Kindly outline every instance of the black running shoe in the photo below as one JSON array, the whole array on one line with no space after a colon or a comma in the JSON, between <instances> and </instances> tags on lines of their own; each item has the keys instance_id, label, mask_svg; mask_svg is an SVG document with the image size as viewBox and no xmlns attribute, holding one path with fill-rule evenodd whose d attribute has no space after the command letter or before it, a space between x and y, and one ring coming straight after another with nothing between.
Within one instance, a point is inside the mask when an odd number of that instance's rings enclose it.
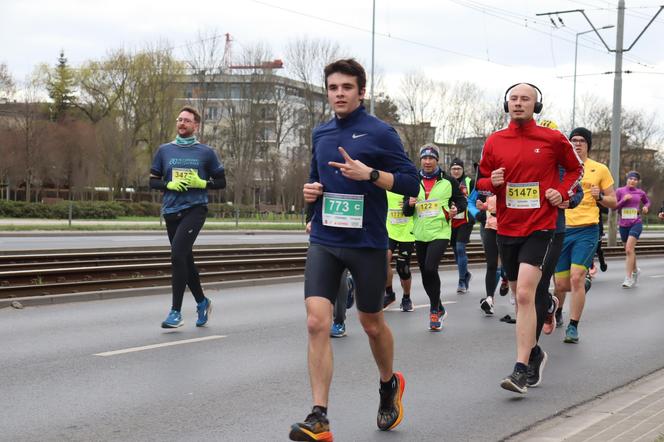
<instances>
[{"instance_id":1,"label":"black running shoe","mask_svg":"<svg viewBox=\"0 0 664 442\"><path fill-rule=\"evenodd\" d=\"M493 301L493 297L485 297L487 298L482 298L481 301L480 306L486 315L492 315L494 314Z\"/></svg>"},{"instance_id":2,"label":"black running shoe","mask_svg":"<svg viewBox=\"0 0 664 442\"><path fill-rule=\"evenodd\" d=\"M403 312L410 312L414 310L413 304L411 298L409 297L402 297L401 305L400 306Z\"/></svg>"},{"instance_id":3,"label":"black running shoe","mask_svg":"<svg viewBox=\"0 0 664 442\"><path fill-rule=\"evenodd\" d=\"M608 268L608 266L606 262L602 259L600 259L600 270L605 273Z\"/></svg>"},{"instance_id":4,"label":"black running shoe","mask_svg":"<svg viewBox=\"0 0 664 442\"><path fill-rule=\"evenodd\" d=\"M522 394L525 394L527 391L527 372L521 372L516 370L510 375L501 381L501 387L507 390Z\"/></svg>"},{"instance_id":5,"label":"black running shoe","mask_svg":"<svg viewBox=\"0 0 664 442\"><path fill-rule=\"evenodd\" d=\"M385 309L393 303L395 302L396 298L396 296L394 292L388 293L386 292L384 296L383 308Z\"/></svg>"},{"instance_id":6,"label":"black running shoe","mask_svg":"<svg viewBox=\"0 0 664 442\"><path fill-rule=\"evenodd\" d=\"M394 388L383 392L382 386L379 391L380 395L380 403L377 418L377 425L380 430L384 431L388 431L399 425L403 418L403 412L402 399L405 387L405 378L401 372L394 372Z\"/></svg>"},{"instance_id":7,"label":"black running shoe","mask_svg":"<svg viewBox=\"0 0 664 442\"><path fill-rule=\"evenodd\" d=\"M333 442L333 435L329 428L329 421L323 414L317 413L312 413L307 416L304 422L292 424L289 436L290 440L295 441L316 441Z\"/></svg>"},{"instance_id":8,"label":"black running shoe","mask_svg":"<svg viewBox=\"0 0 664 442\"><path fill-rule=\"evenodd\" d=\"M499 294L502 296L508 295L507 294L509 290L509 285L507 280L506 279L502 279L499 290Z\"/></svg>"},{"instance_id":9,"label":"black running shoe","mask_svg":"<svg viewBox=\"0 0 664 442\"><path fill-rule=\"evenodd\" d=\"M540 350L539 356L535 358L531 361L529 361L527 373L527 387L537 387L541 383L543 371L548 358L547 352Z\"/></svg>"}]
</instances>

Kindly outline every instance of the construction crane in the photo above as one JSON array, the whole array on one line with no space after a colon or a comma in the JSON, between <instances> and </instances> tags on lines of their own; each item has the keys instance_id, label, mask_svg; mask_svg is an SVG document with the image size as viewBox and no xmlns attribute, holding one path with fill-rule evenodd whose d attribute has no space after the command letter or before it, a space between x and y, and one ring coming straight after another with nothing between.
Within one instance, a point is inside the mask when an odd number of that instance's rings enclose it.
<instances>
[{"instance_id":1,"label":"construction crane","mask_svg":"<svg viewBox=\"0 0 664 442\"><path fill-rule=\"evenodd\" d=\"M232 51L232 39L230 33L225 33L225 44L222 62L223 68L226 71L233 69L283 69L283 61L280 59L275 59L271 61L263 61L257 64L245 65L231 65Z\"/></svg>"}]
</instances>

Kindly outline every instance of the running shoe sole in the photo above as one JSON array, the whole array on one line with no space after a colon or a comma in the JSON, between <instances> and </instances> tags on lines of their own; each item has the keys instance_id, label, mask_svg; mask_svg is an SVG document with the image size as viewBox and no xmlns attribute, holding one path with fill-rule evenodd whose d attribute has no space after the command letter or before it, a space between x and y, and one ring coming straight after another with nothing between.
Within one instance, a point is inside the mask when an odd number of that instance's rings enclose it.
<instances>
[{"instance_id":1,"label":"running shoe sole","mask_svg":"<svg viewBox=\"0 0 664 442\"><path fill-rule=\"evenodd\" d=\"M567 336L566 335L563 342L566 343L578 343L579 338L574 338Z\"/></svg>"},{"instance_id":2,"label":"running shoe sole","mask_svg":"<svg viewBox=\"0 0 664 442\"><path fill-rule=\"evenodd\" d=\"M527 386L523 388L519 387L518 385L514 383L510 377L508 377L503 380L500 384L502 388L510 391L522 394L526 394L527 392Z\"/></svg>"},{"instance_id":3,"label":"running shoe sole","mask_svg":"<svg viewBox=\"0 0 664 442\"><path fill-rule=\"evenodd\" d=\"M398 383L397 401L398 415L396 421L387 428L380 430L384 431L388 431L393 429L399 425L403 419L403 409L402 398L404 393L406 381L402 373L397 371L394 374L397 379Z\"/></svg>"},{"instance_id":4,"label":"running shoe sole","mask_svg":"<svg viewBox=\"0 0 664 442\"><path fill-rule=\"evenodd\" d=\"M547 353L542 350L541 351L543 352L544 356L542 361L539 366L538 375L538 379L537 383L529 384L526 386L531 388L536 387L540 385L542 381L542 376L545 365L548 359L548 357Z\"/></svg>"},{"instance_id":5,"label":"running shoe sole","mask_svg":"<svg viewBox=\"0 0 664 442\"><path fill-rule=\"evenodd\" d=\"M296 424L292 424L289 436L290 440L295 441L323 442L333 442L333 434L329 431L316 434Z\"/></svg>"}]
</instances>

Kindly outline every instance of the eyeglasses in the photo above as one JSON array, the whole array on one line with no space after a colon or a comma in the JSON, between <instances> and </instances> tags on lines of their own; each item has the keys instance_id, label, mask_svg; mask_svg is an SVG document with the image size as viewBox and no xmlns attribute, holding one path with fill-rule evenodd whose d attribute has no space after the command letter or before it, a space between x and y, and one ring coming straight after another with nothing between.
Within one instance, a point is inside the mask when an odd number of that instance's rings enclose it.
<instances>
[{"instance_id":1,"label":"eyeglasses","mask_svg":"<svg viewBox=\"0 0 664 442\"><path fill-rule=\"evenodd\" d=\"M194 121L194 120L183 118L177 118L176 122L179 123L193 123Z\"/></svg>"}]
</instances>

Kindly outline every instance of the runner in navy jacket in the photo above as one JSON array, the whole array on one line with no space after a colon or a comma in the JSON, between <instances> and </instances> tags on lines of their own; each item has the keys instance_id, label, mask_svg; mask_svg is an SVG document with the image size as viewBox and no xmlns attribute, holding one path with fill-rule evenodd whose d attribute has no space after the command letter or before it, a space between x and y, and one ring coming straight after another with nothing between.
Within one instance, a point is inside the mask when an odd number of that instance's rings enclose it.
<instances>
[{"instance_id":1,"label":"runner in navy jacket","mask_svg":"<svg viewBox=\"0 0 664 442\"><path fill-rule=\"evenodd\" d=\"M359 319L367 336L380 377L379 391L380 399L376 422L379 429L385 431L395 428L403 419L402 397L405 389L405 379L402 373L393 371L394 351L393 337L382 312L387 266L388 235L386 228L387 203L386 189L405 196L415 196L419 191L419 180L416 168L408 159L398 136L393 128L367 113L362 104L366 87L366 74L363 67L352 58L331 63L324 69L328 102L335 113L335 118L315 129L309 182L303 185L304 201L315 205L311 225L310 244L307 254L304 289L308 338L308 363L313 403L312 411L304 421L292 424L289 436L291 440L333 441L327 416L327 410L333 366L329 332L332 321L332 312L342 272L347 268L351 272L356 288L356 303Z\"/></svg>"}]
</instances>

